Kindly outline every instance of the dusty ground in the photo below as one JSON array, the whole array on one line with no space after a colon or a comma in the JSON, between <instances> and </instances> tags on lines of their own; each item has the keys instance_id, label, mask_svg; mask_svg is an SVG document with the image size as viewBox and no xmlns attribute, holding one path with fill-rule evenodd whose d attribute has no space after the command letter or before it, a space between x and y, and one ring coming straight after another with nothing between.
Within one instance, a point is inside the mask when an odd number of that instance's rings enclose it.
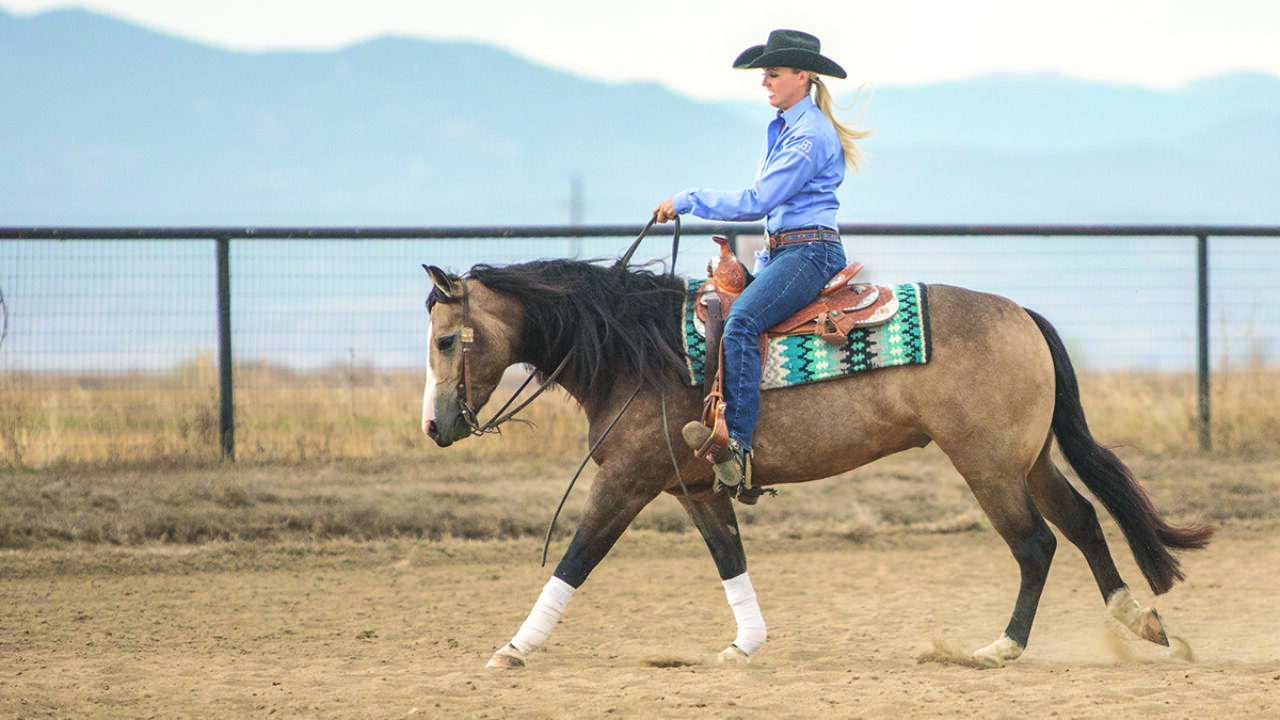
<instances>
[{"instance_id":1,"label":"dusty ground","mask_svg":"<svg viewBox=\"0 0 1280 720\"><path fill-rule=\"evenodd\" d=\"M918 660L936 645L969 651L998 637L1012 606L1017 569L1002 542L988 530L945 535L903 533L832 546L791 539L771 548L748 538L751 572L769 625L770 639L747 670L715 666L715 655L733 636L732 619L709 557L693 534L629 532L574 599L548 647L523 671L486 671L483 664L520 624L550 571L538 567L536 541L331 543L312 545L231 545L10 552L0 556L0 717L555 717L1263 718L1280 716L1280 547L1274 522L1226 525L1208 551L1184 557L1189 579L1156 602L1170 633L1185 642L1173 651L1137 641L1108 619L1082 559L1073 548L1061 544L1027 654L1007 669L985 670ZM1117 559L1140 599L1151 598L1123 545L1113 538Z\"/></svg>"}]
</instances>

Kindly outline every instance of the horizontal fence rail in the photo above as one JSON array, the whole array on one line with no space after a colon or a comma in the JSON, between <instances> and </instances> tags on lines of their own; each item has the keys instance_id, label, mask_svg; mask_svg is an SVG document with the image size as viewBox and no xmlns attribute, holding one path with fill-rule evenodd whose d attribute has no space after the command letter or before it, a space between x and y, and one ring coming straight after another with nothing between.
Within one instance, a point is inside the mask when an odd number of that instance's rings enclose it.
<instances>
[{"instance_id":1,"label":"horizontal fence rail","mask_svg":"<svg viewBox=\"0 0 1280 720\"><path fill-rule=\"evenodd\" d=\"M597 225L585 226L392 227L0 227L0 261L20 268L0 268L0 303L4 324L0 340L0 369L7 373L40 371L53 363L46 359L27 368L5 360L10 307L5 294L13 283L21 288L33 284L58 285L57 268L43 266L58 260L32 259L12 248L32 243L208 241L214 246L209 270L217 306L208 308L209 322L193 317L187 324L212 326L216 337L217 435L221 456L236 458L235 383L232 342L237 336L241 305L277 298L274 289L297 284L300 295L323 278L367 262L365 249L377 246L379 253L388 253L386 243L455 242L448 256L465 267L467 261L505 262L532 259L528 248L555 256L584 256L590 248L603 258L616 257L639 231L639 226ZM929 268L947 280L947 266L966 254L1003 264L984 278L1025 272L1019 251L1009 243L1069 238L1151 240L1156 243L1127 250L1135 256L1155 257L1154 266L1179 275L1167 282L1176 287L1195 286L1194 321L1198 437L1201 449L1211 449L1210 376L1211 275L1209 238L1262 239L1280 237L1280 227L1214 225L841 224L839 231L853 248L849 254L875 267ZM682 233L689 238L726 235L736 246L759 242L759 225L733 223L685 224ZM1107 295L1104 284L1079 275L1089 249L1083 249L1055 281L1060 292ZM173 260L161 260L138 281L167 274L172 267L182 266L195 282L201 260L191 252L178 251ZM65 279L70 284L108 285L114 280L130 283L130 273L119 270L129 263L113 256L105 259L101 277ZM343 249L317 262L299 260L295 241L326 243L341 241ZM697 275L711 252L708 245L685 244L678 270ZM298 333L295 325L268 319L260 343L253 341L255 355L272 342ZM1270 323L1280 307L1268 297L1248 301L1257 320ZM671 244L656 240L640 249L633 264L643 264L645 258L665 259ZM1240 276L1248 271L1251 257L1276 257L1269 245L1262 251L1238 247ZM1122 297L1115 301L1091 301L1090 312L1122 314L1127 300ZM866 238L902 238L892 257L877 247L864 247ZM1163 259L1166 245L1179 239L1194 242L1194 253L1173 253L1172 259ZM353 360L347 372L354 376L356 340L344 337L333 344L348 342ZM1253 353L1267 356L1271 339L1264 333ZM320 315L318 306L282 310L297 315ZM414 263L408 252L394 251L397 266ZM957 237L984 244L959 247L943 243ZM672 225L653 228L650 236L671 236ZM93 324L95 318L59 319L55 308L47 318ZM353 302L377 305L374 298L359 294ZM1114 273L1125 268L1104 268L1083 272ZM1270 284L1275 272L1263 271L1266 277L1256 283ZM438 254L426 246L415 248L424 256ZM285 273L280 268L292 263L303 266ZM426 342L414 337L424 354ZM93 311L79 306L76 313ZM89 357L93 349L80 348Z\"/></svg>"},{"instance_id":2,"label":"horizontal fence rail","mask_svg":"<svg viewBox=\"0 0 1280 720\"><path fill-rule=\"evenodd\" d=\"M247 227L212 226L202 227L0 227L0 240L145 239L281 239L298 240L321 239L428 239L620 237L637 236L640 225L596 225L461 226L421 227L412 226ZM892 236L1018 236L1063 237L1081 236L1128 237L1280 237L1280 226L1153 224L850 224L839 225L841 235ZM722 235L730 237L760 234L759 225L739 223L684 224L682 232L690 236ZM673 225L652 228L650 235L672 235Z\"/></svg>"}]
</instances>

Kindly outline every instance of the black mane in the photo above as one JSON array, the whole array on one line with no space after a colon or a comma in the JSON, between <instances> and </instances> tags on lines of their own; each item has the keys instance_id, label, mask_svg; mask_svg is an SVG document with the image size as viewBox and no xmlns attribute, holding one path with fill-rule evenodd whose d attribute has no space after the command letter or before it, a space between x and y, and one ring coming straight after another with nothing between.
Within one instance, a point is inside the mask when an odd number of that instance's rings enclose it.
<instances>
[{"instance_id":1,"label":"black mane","mask_svg":"<svg viewBox=\"0 0 1280 720\"><path fill-rule=\"evenodd\" d=\"M594 405L606 398L619 378L656 387L686 372L680 318L686 283L679 277L643 270L611 268L585 261L542 260L509 266L475 265L468 275L494 291L512 297L524 307L524 324L519 359L536 366L542 373L550 373L570 351L574 355L560 380L578 394L585 405Z\"/></svg>"}]
</instances>

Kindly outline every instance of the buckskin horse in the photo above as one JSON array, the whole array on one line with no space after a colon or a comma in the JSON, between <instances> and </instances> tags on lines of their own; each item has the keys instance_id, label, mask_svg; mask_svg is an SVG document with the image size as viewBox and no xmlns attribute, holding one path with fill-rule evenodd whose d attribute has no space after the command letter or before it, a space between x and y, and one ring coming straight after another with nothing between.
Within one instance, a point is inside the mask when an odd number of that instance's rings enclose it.
<instances>
[{"instance_id":1,"label":"buckskin horse","mask_svg":"<svg viewBox=\"0 0 1280 720\"><path fill-rule=\"evenodd\" d=\"M1054 438L1075 473L1115 519L1153 593L1162 594L1184 576L1172 551L1204 547L1212 534L1211 527L1170 525L1158 512L1124 463L1092 437L1082 408L1076 377L1062 340L1046 319L1006 298L946 285L929 285L927 312L932 335L930 361L765 392L754 442L753 476L756 487L805 482L840 474L894 453L936 443L963 477L994 528L1012 551L1022 575L1011 617L999 639L973 653L975 662L1001 667L1024 652L1057 542L1049 521L1085 556L1109 613L1141 638L1169 645L1158 614L1135 599L1116 568L1092 504L1071 485L1050 458ZM430 318L429 380L424 395L423 429L441 447L493 428L516 411L481 425L477 417L510 365L526 364L546 383L554 380L577 401L589 420L590 457L598 467L582 517L563 556L517 634L490 658L489 667L524 667L528 654L544 645L569 600L641 510L664 491L679 500L706 542L735 616L738 636L716 659L741 664L765 641L765 624L751 586L731 493L715 490L711 465L696 458L680 436L682 422L700 417L703 390L690 384L681 334L686 280L626 266L625 259L613 267L580 261L546 260L506 266L476 265L463 278L424 264L434 286L427 302Z\"/></svg>"}]
</instances>

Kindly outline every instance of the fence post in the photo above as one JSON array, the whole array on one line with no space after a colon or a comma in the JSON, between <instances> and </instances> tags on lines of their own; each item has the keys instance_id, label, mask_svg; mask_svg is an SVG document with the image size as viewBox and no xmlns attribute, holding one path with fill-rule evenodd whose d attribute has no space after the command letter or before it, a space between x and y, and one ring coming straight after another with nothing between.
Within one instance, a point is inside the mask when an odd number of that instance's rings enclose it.
<instances>
[{"instance_id":1,"label":"fence post","mask_svg":"<svg viewBox=\"0 0 1280 720\"><path fill-rule=\"evenodd\" d=\"M233 382L232 380L231 315L230 310L231 302L230 287L229 254L230 237L223 236L216 239L217 275L219 392L220 402L220 437L222 458L231 461L235 460Z\"/></svg>"},{"instance_id":2,"label":"fence post","mask_svg":"<svg viewBox=\"0 0 1280 720\"><path fill-rule=\"evenodd\" d=\"M1197 240L1197 340L1198 406L1198 424L1199 444L1202 451L1212 450L1210 419L1210 376L1209 353L1209 309L1208 286L1208 235L1198 235Z\"/></svg>"}]
</instances>

